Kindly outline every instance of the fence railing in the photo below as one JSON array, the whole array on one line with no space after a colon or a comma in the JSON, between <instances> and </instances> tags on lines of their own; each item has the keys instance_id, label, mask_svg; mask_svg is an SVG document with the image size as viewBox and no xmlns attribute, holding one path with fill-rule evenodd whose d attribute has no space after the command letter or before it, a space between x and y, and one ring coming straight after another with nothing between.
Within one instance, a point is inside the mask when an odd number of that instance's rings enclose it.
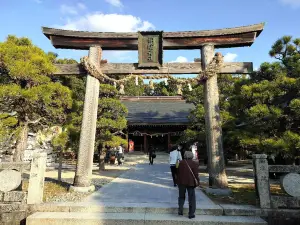
<instances>
[{"instance_id":1,"label":"fence railing","mask_svg":"<svg viewBox=\"0 0 300 225\"><path fill-rule=\"evenodd\" d=\"M255 183L256 193L259 200L260 206L262 208L268 209L273 208L286 208L291 209L296 208L300 208L300 166L288 165L268 165L267 155L263 154L254 154L253 157L253 165L254 169ZM280 179L280 184L281 188L287 195L272 195L270 191L270 183L269 174L270 172L279 173L283 173Z\"/></svg>"},{"instance_id":2,"label":"fence railing","mask_svg":"<svg viewBox=\"0 0 300 225\"><path fill-rule=\"evenodd\" d=\"M0 162L0 201L11 203L12 202L18 202L30 204L38 204L43 202L43 193L45 176L46 166L46 160L47 156L46 153L36 153L33 158L31 162ZM29 183L27 192L22 190L23 174L24 172L30 170Z\"/></svg>"}]
</instances>

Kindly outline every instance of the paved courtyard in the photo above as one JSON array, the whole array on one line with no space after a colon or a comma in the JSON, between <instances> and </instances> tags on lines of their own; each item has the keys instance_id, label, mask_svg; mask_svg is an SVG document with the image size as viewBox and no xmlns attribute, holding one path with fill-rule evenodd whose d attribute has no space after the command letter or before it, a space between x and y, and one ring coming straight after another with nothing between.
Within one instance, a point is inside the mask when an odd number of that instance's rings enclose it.
<instances>
[{"instance_id":1,"label":"paved courtyard","mask_svg":"<svg viewBox=\"0 0 300 225\"><path fill-rule=\"evenodd\" d=\"M144 203L152 205L160 204L167 205L177 205L178 193L178 187L173 187L173 183L169 166L165 155L158 155L156 160L152 166L148 165L148 163L139 164L119 177L115 179L110 183L104 186L98 191L89 196L85 201L96 204L107 203L117 203L121 204L128 203ZM196 189L196 197L197 205L215 205L200 189Z\"/></svg>"}]
</instances>

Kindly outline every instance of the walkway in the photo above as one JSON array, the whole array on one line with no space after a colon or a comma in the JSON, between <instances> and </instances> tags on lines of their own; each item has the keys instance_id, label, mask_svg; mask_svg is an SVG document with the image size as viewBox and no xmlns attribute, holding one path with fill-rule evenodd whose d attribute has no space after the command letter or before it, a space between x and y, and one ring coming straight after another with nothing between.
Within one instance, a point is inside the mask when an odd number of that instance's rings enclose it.
<instances>
[{"instance_id":1,"label":"walkway","mask_svg":"<svg viewBox=\"0 0 300 225\"><path fill-rule=\"evenodd\" d=\"M178 196L178 188L174 187L169 166L166 162L167 157L163 155L158 155L153 167L145 163L137 165L136 167L126 172L118 178L115 179L110 183L104 186L98 191L89 196L86 200L86 202L97 204L108 203L117 203L121 204L128 203L146 203L154 206L158 204L163 205L170 205L177 206ZM205 205L215 205L201 190L197 189L196 192L196 200L198 204Z\"/></svg>"}]
</instances>

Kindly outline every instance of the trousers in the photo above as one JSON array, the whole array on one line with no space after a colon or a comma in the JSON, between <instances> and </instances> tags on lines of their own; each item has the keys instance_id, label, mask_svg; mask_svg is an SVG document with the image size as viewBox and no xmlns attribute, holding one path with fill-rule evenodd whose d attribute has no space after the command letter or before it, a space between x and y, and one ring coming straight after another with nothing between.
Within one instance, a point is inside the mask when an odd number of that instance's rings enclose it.
<instances>
[{"instance_id":1,"label":"trousers","mask_svg":"<svg viewBox=\"0 0 300 225\"><path fill-rule=\"evenodd\" d=\"M152 153L153 152L149 153L149 164L153 165L153 158Z\"/></svg>"},{"instance_id":2,"label":"trousers","mask_svg":"<svg viewBox=\"0 0 300 225\"><path fill-rule=\"evenodd\" d=\"M123 156L123 153L118 153L117 157L118 163L118 165L121 165L122 164L121 160Z\"/></svg>"},{"instance_id":3,"label":"trousers","mask_svg":"<svg viewBox=\"0 0 300 225\"><path fill-rule=\"evenodd\" d=\"M188 193L189 211L189 216L195 216L196 204L195 187L190 187L183 185L179 185L179 195L178 202L179 208L178 213L183 213L183 208L185 201L186 190Z\"/></svg>"},{"instance_id":4,"label":"trousers","mask_svg":"<svg viewBox=\"0 0 300 225\"><path fill-rule=\"evenodd\" d=\"M177 184L177 170L176 165L170 165L170 167L172 175L174 186Z\"/></svg>"}]
</instances>

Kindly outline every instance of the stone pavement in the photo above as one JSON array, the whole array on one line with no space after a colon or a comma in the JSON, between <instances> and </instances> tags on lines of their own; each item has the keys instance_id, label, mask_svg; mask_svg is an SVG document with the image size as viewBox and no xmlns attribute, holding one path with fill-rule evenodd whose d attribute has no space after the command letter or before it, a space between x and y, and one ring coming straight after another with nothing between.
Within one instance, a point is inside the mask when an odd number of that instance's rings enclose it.
<instances>
[{"instance_id":1,"label":"stone pavement","mask_svg":"<svg viewBox=\"0 0 300 225\"><path fill-rule=\"evenodd\" d=\"M152 166L146 163L137 165L136 167L126 172L122 175L103 187L98 191L89 196L85 201L93 204L114 203L124 204L125 203L146 203L154 206L158 204L167 205L171 204L172 205L177 206L178 196L178 187L173 187L173 183L169 166L167 162L166 163L167 157L164 155L158 155L157 158ZM215 205L200 189L196 189L196 197L197 205L209 205L213 206Z\"/></svg>"}]
</instances>

